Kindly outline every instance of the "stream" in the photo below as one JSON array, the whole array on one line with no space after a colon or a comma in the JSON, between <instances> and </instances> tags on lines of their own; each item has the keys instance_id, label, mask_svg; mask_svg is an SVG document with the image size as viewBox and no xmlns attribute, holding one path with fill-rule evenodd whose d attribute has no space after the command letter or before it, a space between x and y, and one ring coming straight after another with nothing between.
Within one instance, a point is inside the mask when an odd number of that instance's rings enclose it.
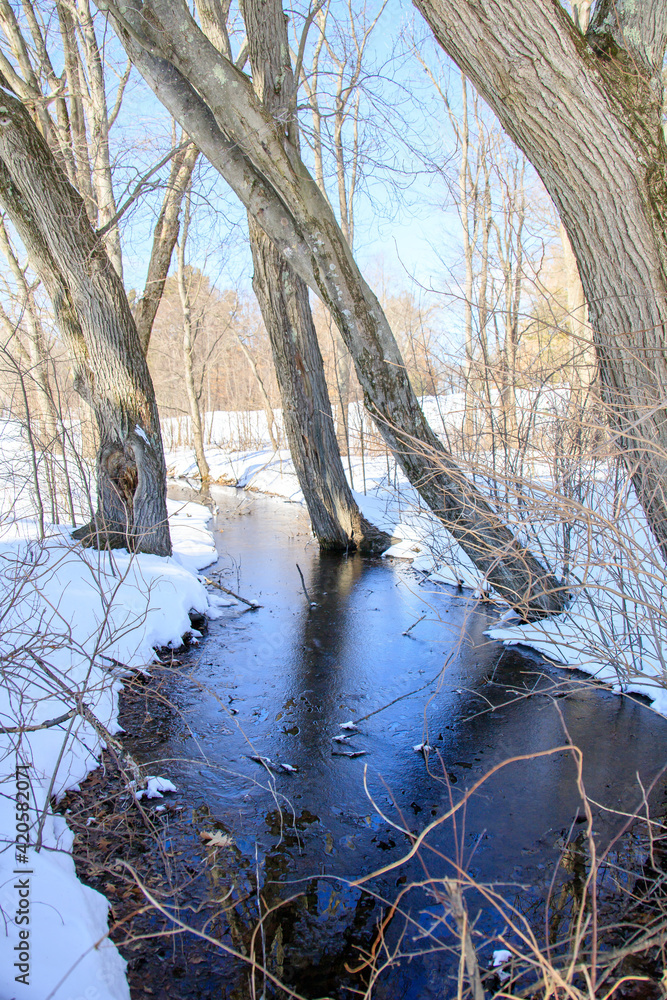
<instances>
[{"instance_id":1,"label":"stream","mask_svg":"<svg viewBox=\"0 0 667 1000\"><path fill-rule=\"evenodd\" d=\"M209 492L218 509L213 524L220 561L204 574L263 606L253 611L235 604L209 623L206 634L160 682L161 703L136 706L124 721L129 750L154 773L171 777L179 791L161 801L162 850L189 880L181 892L178 915L239 953L254 952L273 974L304 997L345 997L368 982L369 970L353 972L372 951L377 965L388 964L373 987L373 997L435 998L455 995L458 954L439 879L456 873L452 861L480 886L494 884L516 912L544 927L544 899L551 893L550 927L558 934L567 925L569 905L586 878L585 816L571 750L506 764L480 785L451 819L438 823L414 858L359 886L350 883L404 858L413 843L404 830L417 834L457 803L488 772L508 759L546 751L571 741L583 754L583 782L592 805L597 850L605 850L625 822L614 810L633 811L667 762L667 721L636 701L616 696L579 675L553 668L529 652L488 640L483 632L500 614L494 605L475 602L469 593L426 582L404 562L320 554L301 506L231 488L215 487ZM210 945L205 960L185 954L178 997L270 997L286 995L258 971L250 984L248 965ZM506 918L473 887L465 895L478 939L504 932ZM631 835L614 847L615 863L629 865L640 848ZM377 948L378 921L400 894L400 902ZM661 810L665 796L665 780L659 776L649 798ZM171 487L172 498L197 499L186 487ZM480 948L480 959L489 965L492 947ZM356 731L340 729L350 719L358 722Z\"/></svg>"}]
</instances>

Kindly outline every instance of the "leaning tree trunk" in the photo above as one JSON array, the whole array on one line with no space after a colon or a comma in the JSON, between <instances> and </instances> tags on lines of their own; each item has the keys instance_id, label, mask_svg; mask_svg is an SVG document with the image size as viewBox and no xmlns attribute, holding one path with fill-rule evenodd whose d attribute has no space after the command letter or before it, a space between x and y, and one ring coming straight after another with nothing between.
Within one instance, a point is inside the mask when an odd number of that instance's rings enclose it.
<instances>
[{"instance_id":1,"label":"leaning tree trunk","mask_svg":"<svg viewBox=\"0 0 667 1000\"><path fill-rule=\"evenodd\" d=\"M322 549L343 550L358 548L363 552L382 551L392 543L390 537L370 524L362 515L352 495L343 470L324 373L324 366L312 318L307 289L251 216L249 222L254 268L253 286L269 333L282 404L283 422L296 472L308 509L314 532Z\"/></svg>"},{"instance_id":2,"label":"leaning tree trunk","mask_svg":"<svg viewBox=\"0 0 667 1000\"><path fill-rule=\"evenodd\" d=\"M403 359L379 302L362 277L330 206L293 147L284 147L284 131L255 97L249 80L208 41L181 0L137 0L121 8L106 0L98 0L98 6L110 13L122 43L147 82L209 160L216 167L300 277L327 305L353 358L366 406L410 481L500 595L528 619L563 610L567 594L557 579L519 542L477 488L461 470L428 425L407 376Z\"/></svg>"},{"instance_id":3,"label":"leaning tree trunk","mask_svg":"<svg viewBox=\"0 0 667 1000\"><path fill-rule=\"evenodd\" d=\"M0 93L0 201L7 212L51 298L58 325L71 352L75 387L95 413L99 434L97 465L97 513L92 523L74 534L86 544L167 555L172 551L166 509L166 474L158 416L152 384L122 283L88 221L83 201L65 177L34 123L21 103L4 89Z\"/></svg>"},{"instance_id":4,"label":"leaning tree trunk","mask_svg":"<svg viewBox=\"0 0 667 1000\"><path fill-rule=\"evenodd\" d=\"M254 266L253 285L270 339L283 408L283 421L294 465L315 534L322 550L339 550L384 551L391 543L390 537L373 526L361 514L346 479L337 442L322 358L310 306L308 289L249 212L249 230ZM255 92L278 124L284 144L297 151L299 147L298 123L292 106L295 89L286 24L280 0L269 0L257 6L244 0L242 10L246 26Z\"/></svg>"},{"instance_id":5,"label":"leaning tree trunk","mask_svg":"<svg viewBox=\"0 0 667 1000\"><path fill-rule=\"evenodd\" d=\"M199 153L196 146L190 144L175 154L172 164L162 205L154 231L152 248L143 295L136 304L134 315L143 352L147 353L154 321L161 301L174 250L178 237L180 225L179 218L182 202L191 179Z\"/></svg>"},{"instance_id":6,"label":"leaning tree trunk","mask_svg":"<svg viewBox=\"0 0 667 1000\"><path fill-rule=\"evenodd\" d=\"M442 46L468 76L497 115L505 129L534 165L557 207L575 254L589 309L604 398L620 450L661 551L667 561L667 151L662 125L663 84L662 70L667 40L667 5L661 0L600 0L586 33L581 33L558 0L501 0L494 4L480 4L478 0L414 0Z\"/></svg>"}]
</instances>

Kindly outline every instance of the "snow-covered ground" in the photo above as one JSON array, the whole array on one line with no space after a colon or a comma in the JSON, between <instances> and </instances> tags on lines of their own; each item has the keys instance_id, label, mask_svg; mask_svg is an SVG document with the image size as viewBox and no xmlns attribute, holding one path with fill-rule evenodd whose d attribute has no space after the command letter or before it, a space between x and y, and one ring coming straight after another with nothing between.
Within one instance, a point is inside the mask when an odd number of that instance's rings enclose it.
<instances>
[{"instance_id":1,"label":"snow-covered ground","mask_svg":"<svg viewBox=\"0 0 667 1000\"><path fill-rule=\"evenodd\" d=\"M206 526L210 511L201 505L169 503L174 551L172 558L88 551L72 543L66 527L51 527L41 542L35 520L6 520L0 538L0 580L2 684L0 691L0 781L3 789L0 798L0 905L4 919L0 932L0 997L33 1000L128 1000L124 961L109 940L107 899L78 881L70 851L74 840L62 816L52 814L48 802L76 786L97 765L105 734L85 718L86 709L112 734L118 731L117 698L125 669L146 669L154 658L154 647L179 642L190 626L189 609L215 614L216 599L208 595L195 573L216 559L212 536ZM42 729L29 729L64 716L62 723ZM11 728L28 727L19 737Z\"/></svg>"},{"instance_id":2,"label":"snow-covered ground","mask_svg":"<svg viewBox=\"0 0 667 1000\"><path fill-rule=\"evenodd\" d=\"M212 411L204 413L203 430L206 446L233 452L246 450L254 446L260 446L269 441L266 413L262 410L254 411ZM522 413L531 414L531 424L534 429L547 426L554 416L567 408L570 395L568 386L554 386L547 383L539 389L518 389L516 393L517 406ZM427 395L420 397L421 406L430 425L437 434L460 433L464 421L465 397L464 392L450 392L434 396ZM184 415L162 419L162 429L165 448L172 452L188 445L191 440L191 417ZM373 423L359 400L348 405L348 427L354 450L363 424L364 434L373 430ZM273 412L274 435L278 437L282 434L282 411L276 408ZM500 391L492 388L491 395L493 405L500 404Z\"/></svg>"},{"instance_id":3,"label":"snow-covered ground","mask_svg":"<svg viewBox=\"0 0 667 1000\"><path fill-rule=\"evenodd\" d=\"M214 411L205 413L203 431L207 446L233 452L243 450L269 441L267 414L262 411ZM432 427L439 433L460 429L463 421L465 398L463 393L451 393L446 395L421 397L422 407ZM162 419L164 447L171 452L191 442L191 417L184 416ZM353 402L348 405L348 427L352 441L357 441L362 426L366 434L372 429L372 423L361 402ZM273 412L274 434L279 438L282 434L282 411L276 408Z\"/></svg>"},{"instance_id":4,"label":"snow-covered ground","mask_svg":"<svg viewBox=\"0 0 667 1000\"><path fill-rule=\"evenodd\" d=\"M174 555L170 559L86 551L71 543L68 526L50 526L46 458L38 455L36 467L19 426L8 421L0 430L0 566L0 652L4 679L0 695L0 840L0 905L5 922L0 933L0 1000L26 996L27 1000L128 1000L123 959L107 939L108 905L103 897L77 881L71 856L72 836L62 818L49 812L49 801L78 784L97 763L105 732L89 720L93 717L112 735L117 731L117 696L125 671L150 667L154 647L177 642L190 627L189 609L216 614L216 606L227 602L208 596L195 573L215 559L213 540L206 527L210 511L201 505L169 503ZM488 633L506 642L530 644L558 662L579 667L619 688L648 693L657 709L667 715L667 628L664 567L631 490L607 481L604 468L592 471L577 502L562 505L559 517L553 517L555 487L545 467L532 490L536 506L518 509L513 525L561 574L566 564L572 599L567 613L543 623L520 625L509 616ZM488 591L487 583L387 457L356 457L348 470L355 497L367 518L396 538L386 556L409 559L425 580L467 587L480 594ZM267 419L261 414L246 419L261 446L252 452L210 446L206 452L214 479L304 503L288 452L272 452L263 445ZM169 452L167 460L171 476L196 479L194 456L189 449ZM73 506L83 515L86 470L83 464L73 476ZM438 410L443 424L460 419L460 406L451 400ZM211 422L229 430L230 416L213 415ZM33 514L41 499L43 529ZM29 985L17 978L29 964ZM25 956L40 955L38 964Z\"/></svg>"}]
</instances>

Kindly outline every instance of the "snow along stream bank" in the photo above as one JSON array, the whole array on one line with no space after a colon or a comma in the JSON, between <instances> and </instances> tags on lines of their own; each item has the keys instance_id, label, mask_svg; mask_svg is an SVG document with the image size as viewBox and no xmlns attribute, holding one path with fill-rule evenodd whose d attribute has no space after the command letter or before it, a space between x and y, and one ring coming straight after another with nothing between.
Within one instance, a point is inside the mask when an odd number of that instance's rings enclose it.
<instances>
[{"instance_id":1,"label":"snow along stream bank","mask_svg":"<svg viewBox=\"0 0 667 1000\"><path fill-rule=\"evenodd\" d=\"M6 932L0 936L0 1000L129 1000L124 961L107 938L109 906L103 896L77 882L71 855L72 836L63 819L49 812L49 800L76 786L96 765L105 734L89 720L96 719L111 737L117 730L117 696L125 671L149 667L155 647L179 642L190 626L190 608L213 616L227 601L208 595L195 573L216 559L212 536L206 527L210 511L197 504L169 504L175 555L169 559L119 552L99 553L73 546L66 528L52 527L45 542L39 542L37 524L29 519L5 522L0 537L3 684L0 699L2 759L0 821L4 850L0 856L0 899ZM573 601L567 614L539 625L521 626L509 620L488 630L494 638L531 645L558 662L576 666L620 688L649 695L656 709L667 715L666 669L667 623L662 616L665 567L653 560L654 546L640 510L628 494L622 509L612 503L606 482L595 480L581 529L574 525L570 552ZM398 540L385 555L409 559L424 578L486 592L485 581L396 469L381 458L351 463L355 485L365 482L366 493L354 492L363 514ZM288 453L264 451L231 454L212 450L208 456L214 478L303 503ZM192 453L182 452L167 456L172 476L195 477ZM540 534L543 551L557 551L548 524Z\"/></svg>"},{"instance_id":2,"label":"snow along stream bank","mask_svg":"<svg viewBox=\"0 0 667 1000\"><path fill-rule=\"evenodd\" d=\"M667 717L667 578L663 561L629 482L618 481L616 473L602 465L582 474L579 498L567 501L549 478L549 469L534 469L534 481L519 485L530 505L528 514L506 510L503 515L519 538L526 537L529 546L546 561L561 580L565 564L572 599L566 614L524 626L511 611L486 634L509 645L520 644L532 647L558 665L578 668L618 691L640 694L650 699L654 709ZM359 455L343 460L350 483L365 490L353 489L354 498L366 517L397 540L383 556L412 560L412 567L424 574L424 579L471 589L476 596L493 595L486 580L447 532L393 462L385 457L361 459ZM213 480L282 497L293 503L305 503L288 451L257 450L232 452L213 447L206 450ZM169 474L175 478L196 479L198 475L193 452L188 448L166 453ZM567 556L563 539L567 536Z\"/></svg>"},{"instance_id":3,"label":"snow along stream bank","mask_svg":"<svg viewBox=\"0 0 667 1000\"><path fill-rule=\"evenodd\" d=\"M52 526L45 541L39 542L36 523L27 519L5 525L0 536L0 580L2 683L0 694L1 795L0 800L0 902L4 923L0 939L0 999L11 1000L130 1000L123 959L107 937L109 905L104 897L78 881L71 853L73 837L62 817L52 813L48 802L75 787L98 765L105 729L112 735L118 732L117 697L126 670L146 670L154 659L154 647L180 643L185 632L192 631L188 614L191 609L216 617L216 608L233 602L210 596L195 573L217 559L212 535L206 527L211 512L199 504L168 501L174 553L171 558L130 554L124 550L102 553L72 545L67 528ZM160 782L149 782L148 794L160 794ZM42 728L38 726L63 717L61 722Z\"/></svg>"}]
</instances>

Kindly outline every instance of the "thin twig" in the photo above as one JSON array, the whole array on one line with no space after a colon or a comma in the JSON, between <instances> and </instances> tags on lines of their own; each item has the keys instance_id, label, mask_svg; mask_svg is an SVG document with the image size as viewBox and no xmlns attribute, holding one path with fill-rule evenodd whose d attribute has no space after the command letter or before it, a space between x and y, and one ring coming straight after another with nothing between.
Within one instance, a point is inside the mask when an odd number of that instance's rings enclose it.
<instances>
[{"instance_id":1,"label":"thin twig","mask_svg":"<svg viewBox=\"0 0 667 1000\"><path fill-rule=\"evenodd\" d=\"M254 610L264 607L255 602L247 600L221 584L207 577L204 577L204 582L208 585L215 587L239 601L245 604L253 610Z\"/></svg>"},{"instance_id":2,"label":"thin twig","mask_svg":"<svg viewBox=\"0 0 667 1000\"><path fill-rule=\"evenodd\" d=\"M74 708L59 717L41 722L43 723L28 726L0 727L0 734L4 734L27 733L39 731L59 725L68 720L78 713L78 708Z\"/></svg>"},{"instance_id":3,"label":"thin twig","mask_svg":"<svg viewBox=\"0 0 667 1000\"><path fill-rule=\"evenodd\" d=\"M111 219L96 231L96 235L99 237L105 236L107 232L117 224L120 219L131 206L141 195L146 187L150 178L180 151L192 143L188 140L176 146L142 177L135 187L132 193L114 215Z\"/></svg>"},{"instance_id":4,"label":"thin twig","mask_svg":"<svg viewBox=\"0 0 667 1000\"><path fill-rule=\"evenodd\" d=\"M454 654L452 653L444 664L432 678L419 687L411 690L403 694L398 696L390 702L385 704L362 717L352 720L355 725L368 719L392 706L398 702L414 694L418 693L437 681L449 664Z\"/></svg>"},{"instance_id":5,"label":"thin twig","mask_svg":"<svg viewBox=\"0 0 667 1000\"><path fill-rule=\"evenodd\" d=\"M406 637L412 630L417 625L427 617L426 615L423 615L418 619L411 625L401 634Z\"/></svg>"}]
</instances>

